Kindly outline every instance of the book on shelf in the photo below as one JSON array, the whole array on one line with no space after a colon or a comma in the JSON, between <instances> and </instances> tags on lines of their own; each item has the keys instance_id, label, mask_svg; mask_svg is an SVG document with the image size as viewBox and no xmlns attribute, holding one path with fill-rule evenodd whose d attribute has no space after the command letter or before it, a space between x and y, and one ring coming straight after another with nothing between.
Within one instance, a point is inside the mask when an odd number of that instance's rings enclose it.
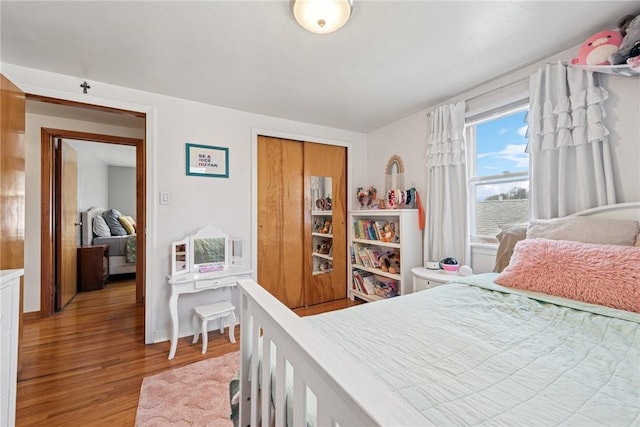
<instances>
[{"instance_id":1,"label":"book on shelf","mask_svg":"<svg viewBox=\"0 0 640 427\"><path fill-rule=\"evenodd\" d=\"M385 234L384 228L387 222L383 221L378 221L374 221L374 222L377 234L377 240L381 240L382 241Z\"/></svg>"},{"instance_id":2,"label":"book on shelf","mask_svg":"<svg viewBox=\"0 0 640 427\"><path fill-rule=\"evenodd\" d=\"M369 240L378 240L377 234L377 230L373 221L367 221L366 223L367 227L367 231Z\"/></svg>"},{"instance_id":3,"label":"book on shelf","mask_svg":"<svg viewBox=\"0 0 640 427\"><path fill-rule=\"evenodd\" d=\"M363 265L359 252L360 248L356 243L351 244L352 254L352 263L355 264L359 265Z\"/></svg>"},{"instance_id":4,"label":"book on shelf","mask_svg":"<svg viewBox=\"0 0 640 427\"><path fill-rule=\"evenodd\" d=\"M381 228L379 227L384 227L385 223L383 222L370 220L360 219L356 220L358 221L354 221L354 237L359 239L370 240L381 240Z\"/></svg>"},{"instance_id":5,"label":"book on shelf","mask_svg":"<svg viewBox=\"0 0 640 427\"><path fill-rule=\"evenodd\" d=\"M357 239L362 239L358 223L357 221L354 221L353 225L353 229L354 237Z\"/></svg>"},{"instance_id":6,"label":"book on shelf","mask_svg":"<svg viewBox=\"0 0 640 427\"><path fill-rule=\"evenodd\" d=\"M368 256L372 267L375 268L380 268L380 258L383 254L383 253L379 248L375 247L367 247L366 250Z\"/></svg>"},{"instance_id":7,"label":"book on shelf","mask_svg":"<svg viewBox=\"0 0 640 427\"><path fill-rule=\"evenodd\" d=\"M366 239L367 234L366 229L365 221L361 219L359 219L358 222L358 226L359 234L361 239Z\"/></svg>"},{"instance_id":8,"label":"book on shelf","mask_svg":"<svg viewBox=\"0 0 640 427\"><path fill-rule=\"evenodd\" d=\"M353 271L352 273L352 277L353 289L359 292L364 292L363 289L364 288L363 281L361 277L358 272L359 271Z\"/></svg>"},{"instance_id":9,"label":"book on shelf","mask_svg":"<svg viewBox=\"0 0 640 427\"><path fill-rule=\"evenodd\" d=\"M366 248L362 247L358 247L358 254L362 263L363 266L370 268L372 267L371 261L367 252Z\"/></svg>"},{"instance_id":10,"label":"book on shelf","mask_svg":"<svg viewBox=\"0 0 640 427\"><path fill-rule=\"evenodd\" d=\"M374 295L375 293L375 281L374 276L372 273L366 272L361 272L367 274L361 275L363 280L365 291L368 295Z\"/></svg>"},{"instance_id":11,"label":"book on shelf","mask_svg":"<svg viewBox=\"0 0 640 427\"><path fill-rule=\"evenodd\" d=\"M353 289L364 294L369 295L375 295L375 281L372 273L364 271L352 271L353 283Z\"/></svg>"}]
</instances>

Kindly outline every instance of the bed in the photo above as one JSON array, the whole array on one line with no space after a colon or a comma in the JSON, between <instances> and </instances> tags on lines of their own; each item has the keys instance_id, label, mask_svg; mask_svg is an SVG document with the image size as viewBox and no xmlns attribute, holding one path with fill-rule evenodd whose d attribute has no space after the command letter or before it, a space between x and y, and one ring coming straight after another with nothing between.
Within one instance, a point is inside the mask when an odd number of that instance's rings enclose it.
<instances>
[{"instance_id":1,"label":"bed","mask_svg":"<svg viewBox=\"0 0 640 427\"><path fill-rule=\"evenodd\" d=\"M517 245L511 261L504 271L460 278L437 288L302 319L279 302L253 280L241 280L241 359L239 385L239 425L339 425L343 426L404 425L640 425L640 248L631 246L639 233L637 223L631 245L625 246L536 238L526 239ZM556 250L569 255L575 248L586 262L576 261L576 268L596 272L586 283L596 289L611 278L619 282L591 296L596 301L621 295L612 306L497 283L521 275L518 269L535 258L537 250L545 256ZM584 211L577 216L598 219L640 220L640 203L627 203ZM540 284L552 283L554 274L572 270L572 265L547 265L548 277L537 271ZM621 256L626 268L609 269ZM564 287L563 292L572 293L576 287ZM610 237L613 233L595 230ZM599 265L601 258L610 264Z\"/></svg>"},{"instance_id":2,"label":"bed","mask_svg":"<svg viewBox=\"0 0 640 427\"><path fill-rule=\"evenodd\" d=\"M81 213L82 233L82 246L93 245L103 245L105 244L109 246L109 276L136 273L136 234L134 233L120 236L110 235L97 236L94 230L94 222L97 216L101 216L108 209L100 208L92 208Z\"/></svg>"}]
</instances>

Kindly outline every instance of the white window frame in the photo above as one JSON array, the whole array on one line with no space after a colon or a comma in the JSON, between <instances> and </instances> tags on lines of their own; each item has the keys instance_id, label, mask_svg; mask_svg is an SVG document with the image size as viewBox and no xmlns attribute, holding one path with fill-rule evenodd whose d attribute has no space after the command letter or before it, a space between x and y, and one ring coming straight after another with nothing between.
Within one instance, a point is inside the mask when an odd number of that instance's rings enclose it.
<instances>
[{"instance_id":1,"label":"white window frame","mask_svg":"<svg viewBox=\"0 0 640 427\"><path fill-rule=\"evenodd\" d=\"M488 240L484 235L482 238L476 234L476 186L490 183L495 184L501 184L513 182L520 182L524 180L529 180L529 169L525 172L510 172L506 171L501 174L488 176L477 176L476 125L480 123L525 110L529 109L529 97L513 102L512 102L466 118L465 124L465 128L467 163L469 236L471 246L479 246L486 245L497 246L498 242L496 238Z\"/></svg>"}]
</instances>

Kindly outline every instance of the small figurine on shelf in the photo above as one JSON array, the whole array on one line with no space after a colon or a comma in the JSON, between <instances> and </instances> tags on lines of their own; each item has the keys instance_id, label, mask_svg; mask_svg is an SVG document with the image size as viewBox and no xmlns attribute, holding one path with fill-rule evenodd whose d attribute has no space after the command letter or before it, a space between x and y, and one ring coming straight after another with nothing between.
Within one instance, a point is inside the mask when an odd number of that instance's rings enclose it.
<instances>
[{"instance_id":1,"label":"small figurine on shelf","mask_svg":"<svg viewBox=\"0 0 640 427\"><path fill-rule=\"evenodd\" d=\"M618 50L609 56L609 61L612 65L616 65L628 63L632 65L628 60L632 58L640 56L640 15L626 15L618 23L622 37L623 37Z\"/></svg>"},{"instance_id":2,"label":"small figurine on shelf","mask_svg":"<svg viewBox=\"0 0 640 427\"><path fill-rule=\"evenodd\" d=\"M372 207L372 205L376 207L377 207L377 191L374 186L370 186L368 190L368 195L369 199L367 205L368 207Z\"/></svg>"},{"instance_id":3,"label":"small figurine on shelf","mask_svg":"<svg viewBox=\"0 0 640 427\"><path fill-rule=\"evenodd\" d=\"M383 226L382 234L381 232L380 240L383 242L391 242L394 237L394 233L390 223L388 223Z\"/></svg>"},{"instance_id":4,"label":"small figurine on shelf","mask_svg":"<svg viewBox=\"0 0 640 427\"><path fill-rule=\"evenodd\" d=\"M317 252L320 254L328 255L330 253L331 249L331 241L329 240L324 240L319 243L317 247Z\"/></svg>"},{"instance_id":5,"label":"small figurine on shelf","mask_svg":"<svg viewBox=\"0 0 640 427\"><path fill-rule=\"evenodd\" d=\"M365 188L361 187L357 187L357 194L358 202L360 205L360 209L364 209L365 207L368 203L368 192L363 189Z\"/></svg>"},{"instance_id":6,"label":"small figurine on shelf","mask_svg":"<svg viewBox=\"0 0 640 427\"><path fill-rule=\"evenodd\" d=\"M321 229L320 228L320 233L327 234L331 234L332 230L332 222L329 220L325 220L323 225Z\"/></svg>"},{"instance_id":7,"label":"small figurine on shelf","mask_svg":"<svg viewBox=\"0 0 640 427\"><path fill-rule=\"evenodd\" d=\"M389 224L392 232L391 235L391 243L398 243L400 242L399 227L399 223L397 222L390 222Z\"/></svg>"},{"instance_id":8,"label":"small figurine on shelf","mask_svg":"<svg viewBox=\"0 0 640 427\"><path fill-rule=\"evenodd\" d=\"M609 58L613 53L618 52L622 40L622 36L620 32L616 30L605 30L597 33L588 38L580 47L577 57L571 59L571 64L576 65L610 65Z\"/></svg>"},{"instance_id":9,"label":"small figurine on shelf","mask_svg":"<svg viewBox=\"0 0 640 427\"><path fill-rule=\"evenodd\" d=\"M330 271L332 267L329 261L323 260L323 261L318 264L319 271L325 272Z\"/></svg>"}]
</instances>

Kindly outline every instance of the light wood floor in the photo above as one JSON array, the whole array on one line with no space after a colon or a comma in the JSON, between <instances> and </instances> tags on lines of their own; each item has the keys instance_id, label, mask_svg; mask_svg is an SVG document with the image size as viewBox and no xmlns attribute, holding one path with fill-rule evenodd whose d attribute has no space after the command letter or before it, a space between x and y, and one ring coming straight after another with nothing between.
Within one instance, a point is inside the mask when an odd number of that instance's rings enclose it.
<instances>
[{"instance_id":1,"label":"light wood floor","mask_svg":"<svg viewBox=\"0 0 640 427\"><path fill-rule=\"evenodd\" d=\"M237 344L232 344L219 332L210 331L208 350L205 355L201 355L201 342L191 345L191 337L180 338L175 359L168 361L169 342L144 346L143 306L135 303L135 281L127 280L109 283L103 290L79 293L63 311L49 318L25 321L22 350L23 364L18 380L16 426L133 426L138 402L140 386L144 377L239 349L239 328L236 328ZM347 299L295 310L301 317L342 308L355 304Z\"/></svg>"}]
</instances>

